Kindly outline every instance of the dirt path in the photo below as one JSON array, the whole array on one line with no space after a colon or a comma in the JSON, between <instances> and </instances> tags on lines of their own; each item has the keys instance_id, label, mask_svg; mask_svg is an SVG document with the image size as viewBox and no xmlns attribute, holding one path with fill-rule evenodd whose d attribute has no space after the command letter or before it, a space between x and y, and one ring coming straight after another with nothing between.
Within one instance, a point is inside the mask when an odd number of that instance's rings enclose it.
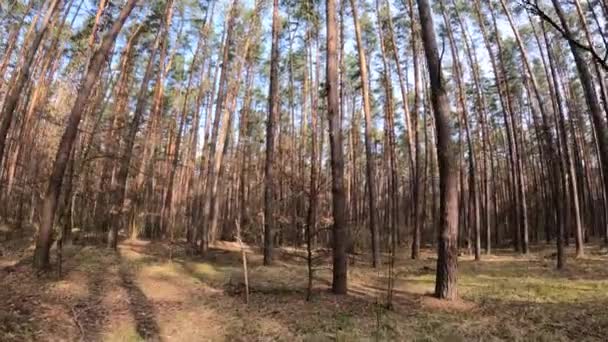
<instances>
[{"instance_id":1,"label":"dirt path","mask_svg":"<svg viewBox=\"0 0 608 342\"><path fill-rule=\"evenodd\" d=\"M253 251L249 253L251 294L249 306L243 304L242 273L238 248L230 244L218 245L207 259L186 256L183 248L176 248L170 261L168 247L163 244L138 241L123 241L117 254L101 247L72 246L66 249L64 271L60 280L54 272L37 278L26 260L13 266L10 272L2 271L0 285L0 317L0 341L275 341L442 340L506 340L601 341L608 333L608 281L607 256L590 250L586 259L572 260L566 272L556 272L551 266L552 260L543 254L534 254L528 258L514 257L508 254L488 257L479 264L465 257L461 259L459 284L463 300L449 304L435 300L427 295L433 288L433 259L431 254L416 262L403 259L398 262L394 312L384 310L386 275L370 268L360 259L349 270L349 296L337 297L328 293L330 274L326 267L316 271L315 290L312 302L305 302L306 273L300 259L282 255L272 267L262 267L261 256Z\"/></svg>"}]
</instances>

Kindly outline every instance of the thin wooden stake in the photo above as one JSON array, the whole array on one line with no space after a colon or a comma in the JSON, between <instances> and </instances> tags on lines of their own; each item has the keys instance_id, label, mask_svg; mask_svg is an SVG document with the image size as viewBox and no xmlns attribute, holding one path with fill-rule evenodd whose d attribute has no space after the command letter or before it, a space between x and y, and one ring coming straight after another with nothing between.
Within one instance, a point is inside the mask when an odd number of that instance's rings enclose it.
<instances>
[{"instance_id":1,"label":"thin wooden stake","mask_svg":"<svg viewBox=\"0 0 608 342\"><path fill-rule=\"evenodd\" d=\"M243 266L244 277L245 285L245 303L248 304L249 302L249 287L248 276L247 261L246 252L241 238L240 227L238 220L235 220L235 222L237 233L237 241L239 244L241 249Z\"/></svg>"}]
</instances>

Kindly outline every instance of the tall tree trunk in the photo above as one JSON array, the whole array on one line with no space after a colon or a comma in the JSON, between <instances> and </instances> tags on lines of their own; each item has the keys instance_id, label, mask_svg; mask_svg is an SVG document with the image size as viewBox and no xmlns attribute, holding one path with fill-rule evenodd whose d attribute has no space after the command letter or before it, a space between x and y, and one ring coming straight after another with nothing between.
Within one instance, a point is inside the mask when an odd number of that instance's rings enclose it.
<instances>
[{"instance_id":1,"label":"tall tree trunk","mask_svg":"<svg viewBox=\"0 0 608 342\"><path fill-rule=\"evenodd\" d=\"M420 161L418 141L418 118L421 102L420 87L420 70L418 36L413 0L408 0L409 13L412 56L413 62L414 84L414 102L413 111L410 116L408 123L409 134L413 136L409 142L410 164L412 164L411 177L411 202L413 207L411 216L412 224L412 233L413 237L412 241L411 256L412 259L418 259L420 254L421 236L421 229L422 225L418 222L418 210L419 212L418 199L419 193L421 189L419 179L419 167Z\"/></svg>"},{"instance_id":2,"label":"tall tree trunk","mask_svg":"<svg viewBox=\"0 0 608 342\"><path fill-rule=\"evenodd\" d=\"M47 9L41 24L34 34L31 44L24 53L23 61L19 69L15 71L10 81L10 88L3 103L2 112L0 116L0 173L3 168L2 162L8 133L13 120L14 113L16 109L24 87L29 80L32 66L37 52L43 38L49 27L50 22L58 8L61 0L46 0L43 8ZM32 25L36 26L35 20Z\"/></svg>"},{"instance_id":3,"label":"tall tree trunk","mask_svg":"<svg viewBox=\"0 0 608 342\"><path fill-rule=\"evenodd\" d=\"M364 49L358 15L357 5L355 0L350 0L355 30L359 60L359 68L361 81L363 108L365 119L365 141L367 188L369 216L369 228L371 235L372 259L372 264L374 268L378 267L379 261L379 235L376 223L376 217L377 213L376 204L377 200L375 178L376 173L373 152L372 130L373 126L370 100L369 89L369 82L367 72L368 65L366 59L365 47Z\"/></svg>"},{"instance_id":4,"label":"tall tree trunk","mask_svg":"<svg viewBox=\"0 0 608 342\"><path fill-rule=\"evenodd\" d=\"M597 143L599 148L601 168L604 180L608 179L608 131L602 115L602 110L597 96L595 84L588 64L583 55L583 51L571 40L567 40L574 59L585 97L595 131L597 135ZM555 10L565 32L572 37L572 32L565 14L559 1L552 0ZM608 183L604 181L604 191L608 194ZM580 250L577 242L577 255L582 252L582 245Z\"/></svg>"},{"instance_id":5,"label":"tall tree trunk","mask_svg":"<svg viewBox=\"0 0 608 342\"><path fill-rule=\"evenodd\" d=\"M327 104L329 128L329 137L331 160L332 188L333 226L332 246L333 250L333 274L332 291L336 294L347 294L347 260L346 249L347 230L345 212L344 171L344 160L342 142L341 124L339 114L339 90L337 44L337 35L338 27L336 19L336 7L335 0L326 0L327 38L327 55L326 70Z\"/></svg>"},{"instance_id":6,"label":"tall tree trunk","mask_svg":"<svg viewBox=\"0 0 608 342\"><path fill-rule=\"evenodd\" d=\"M117 132L121 132L124 125L127 112L130 78L133 70L134 48L138 38L142 34L143 25L139 25L131 35L122 53L120 75L115 87L115 104L110 115L108 127L103 142L104 146L104 150L107 155L103 163L100 180L100 190L98 196L98 202L101 202L95 215L96 221L102 223L104 230L107 226L112 231L112 223L111 219L112 215L108 215L108 211L107 204L112 205L111 193L115 186L116 179L115 175L116 163L121 137Z\"/></svg>"},{"instance_id":7,"label":"tall tree trunk","mask_svg":"<svg viewBox=\"0 0 608 342\"><path fill-rule=\"evenodd\" d=\"M12 29L7 40L6 47L4 50L4 55L0 64L0 75L2 75L0 78L0 90L5 84L5 71L8 66L13 52L17 44L19 36L28 13L29 13L32 8L34 4L34 1L29 1L28 5L20 19L18 23L14 24Z\"/></svg>"},{"instance_id":8,"label":"tall tree trunk","mask_svg":"<svg viewBox=\"0 0 608 342\"><path fill-rule=\"evenodd\" d=\"M505 193L506 197L509 201L503 202L510 207L506 215L507 223L512 213L515 221L512 242L515 250L520 250L521 246L520 235L521 227L520 222L520 203L521 193L518 186L520 178L518 170L517 147L512 109L512 100L510 95L509 86L503 59L503 53L502 44L499 36L496 40L497 50L497 56L491 46L491 38L486 26L479 0L475 0L474 7L478 23L482 33L484 44L488 53L492 68L495 83L500 101L501 109L507 137L508 149L508 156L507 165L510 166L508 170L508 185L510 191ZM498 35L496 17L492 8L491 10L491 16L496 34ZM509 228L509 223L505 225Z\"/></svg>"},{"instance_id":9,"label":"tall tree trunk","mask_svg":"<svg viewBox=\"0 0 608 342\"><path fill-rule=\"evenodd\" d=\"M542 23L543 35L547 49L547 53L551 75L550 80L553 84L552 88L553 90L554 102L557 108L555 110L559 127L558 131L563 145L563 152L565 163L566 173L565 171L566 181L570 187L570 192L573 200L574 218L576 233L576 257L582 257L584 253L583 249L582 226L577 179L573 157L568 146L568 141L565 120L565 109L563 103L564 99L556 70L555 59L554 59L548 36L543 24ZM577 145L573 144L574 148Z\"/></svg>"},{"instance_id":10,"label":"tall tree trunk","mask_svg":"<svg viewBox=\"0 0 608 342\"><path fill-rule=\"evenodd\" d=\"M124 138L124 150L121 155L114 188L112 190L112 197L113 205L111 211L111 226L108 232L108 247L116 250L118 231L122 224L123 211L125 205L127 181L135 144L135 139L141 123L147 102L148 86L153 74L155 57L162 40L165 36L163 33L169 24L172 12L170 8L172 1L166 4L164 17L150 52L148 61L140 87L138 91L136 104L133 115L126 134ZM132 236L137 236L136 232L132 232Z\"/></svg>"},{"instance_id":11,"label":"tall tree trunk","mask_svg":"<svg viewBox=\"0 0 608 342\"><path fill-rule=\"evenodd\" d=\"M225 108L228 89L228 78L229 68L232 64L229 52L231 46L233 42L233 34L237 13L238 0L233 0L231 4L229 17L226 24L224 44L222 52L222 60L220 71L218 90L216 101L215 116L211 130L211 135L210 139L205 139L206 144L204 156L206 156L205 165L206 176L203 188L203 199L204 203L203 207L201 229L201 243L200 248L201 254L206 255L209 247L209 232L212 230L210 226L214 219L212 217L215 213L212 209L215 205L215 199L217 192L217 174L220 168L223 154L223 149L225 130L227 134L227 124L229 113ZM221 134L220 131L220 122L224 122Z\"/></svg>"},{"instance_id":12,"label":"tall tree trunk","mask_svg":"<svg viewBox=\"0 0 608 342\"><path fill-rule=\"evenodd\" d=\"M602 115L602 110L597 96L595 84L588 63L584 58L582 50L570 40L567 41L573 55L584 93L586 102L589 109L593 125L597 135L597 143L599 148L601 169L604 180L608 179L608 131ZM568 21L560 3L556 0L552 0L556 12L564 30L569 36L573 36ZM581 241L577 243L577 251L577 255L582 254L582 232L580 233ZM604 182L604 191L608 194L608 183ZM581 243L580 248L578 244Z\"/></svg>"},{"instance_id":13,"label":"tall tree trunk","mask_svg":"<svg viewBox=\"0 0 608 342\"><path fill-rule=\"evenodd\" d=\"M281 23L279 13L279 0L273 0L272 39L269 94L268 116L266 134L266 151L264 193L264 265L270 265L272 262L273 234L274 222L274 208L273 204L274 190L274 181L273 176L276 137L278 129L278 120L280 113L280 105L279 88L280 84L279 73L279 39Z\"/></svg>"},{"instance_id":14,"label":"tall tree trunk","mask_svg":"<svg viewBox=\"0 0 608 342\"><path fill-rule=\"evenodd\" d=\"M90 94L107 59L108 55L113 48L117 37L130 14L136 4L137 0L128 0L121 10L119 16L103 39L102 44L92 57L87 71L69 116L67 126L61 138L53 166L47 190L44 199L41 216L40 228L34 253L34 266L40 270L49 266L49 253L51 245L51 236L55 213L65 172L78 130L84 108L89 99Z\"/></svg>"},{"instance_id":15,"label":"tall tree trunk","mask_svg":"<svg viewBox=\"0 0 608 342\"><path fill-rule=\"evenodd\" d=\"M435 294L438 298L452 300L457 298L457 264L458 252L457 247L458 225L458 165L455 154L457 148L452 140L452 124L450 120L450 106L445 82L442 75L441 62L438 51L431 9L428 0L418 0L418 6L422 38L428 66L431 88L431 98L435 119L435 124L437 135L437 149L440 177L440 217L438 243L438 253Z\"/></svg>"},{"instance_id":16,"label":"tall tree trunk","mask_svg":"<svg viewBox=\"0 0 608 342\"><path fill-rule=\"evenodd\" d=\"M169 231L172 243L175 231L174 230L172 218L174 217L174 213L173 196L175 179L178 167L182 137L186 122L188 109L188 102L194 74L199 53L201 46L201 42L199 39L190 67L187 85L185 91L182 107L181 109L180 122L177 134L169 173L169 177L164 204L161 211L161 231Z\"/></svg>"},{"instance_id":17,"label":"tall tree trunk","mask_svg":"<svg viewBox=\"0 0 608 342\"><path fill-rule=\"evenodd\" d=\"M475 260L481 260L481 242L480 223L481 225L479 195L477 189L477 176L476 157L471 136L469 121L469 113L468 106L465 99L466 93L463 78L462 68L454 37L450 20L448 16L444 1L440 0L442 12L447 31L452 57L452 63L454 67L454 72L458 90L458 99L462 112L462 120L464 123L466 141L469 154L468 158L469 170L469 198L470 202L469 211L473 213L471 216L474 236L474 246Z\"/></svg>"},{"instance_id":18,"label":"tall tree trunk","mask_svg":"<svg viewBox=\"0 0 608 342\"><path fill-rule=\"evenodd\" d=\"M315 53L315 67L314 74L311 69L311 89L310 93L311 107L311 145L310 168L310 193L307 217L307 226L306 231L307 249L310 254L312 250L313 235L316 234L318 205L318 187L317 183L318 175L318 132L318 83L320 71L320 53L318 47L318 35L315 35L317 40L315 46L317 47ZM308 262L309 272L312 273L312 264L311 256L309 255ZM308 59L312 70L312 48L309 48L311 57L306 59ZM311 41L311 35L309 32L307 40Z\"/></svg>"},{"instance_id":19,"label":"tall tree trunk","mask_svg":"<svg viewBox=\"0 0 608 342\"><path fill-rule=\"evenodd\" d=\"M387 203L386 207L388 235L390 255L389 266L389 277L387 305L390 309L392 306L392 301L394 282L394 266L397 243L397 239L399 208L398 194L399 188L397 173L398 168L397 161L394 127L394 109L393 100L392 77L390 67L386 56L385 39L383 29L379 0L376 0L376 14L378 22L378 31L383 69L382 81L385 94L385 103L384 107L385 117L385 141L386 169Z\"/></svg>"},{"instance_id":20,"label":"tall tree trunk","mask_svg":"<svg viewBox=\"0 0 608 342\"><path fill-rule=\"evenodd\" d=\"M386 0L386 5L388 13L388 38L392 46L391 50L395 63L399 83L405 122L408 128L406 132L408 145L410 170L411 178L410 182L411 186L410 216L414 234L414 239L417 243L412 250L412 257L417 257L419 250L419 238L420 233L419 224L419 205L418 201L419 187L420 182L417 168L419 163L418 132L418 116L417 107L413 114L410 112L406 78L403 72L397 44L395 38L394 27L390 1ZM414 23L412 21L411 38L411 43L414 53L415 74L417 71L418 62L417 55L417 40L413 28ZM413 8L411 8L412 15L413 17Z\"/></svg>"},{"instance_id":21,"label":"tall tree trunk","mask_svg":"<svg viewBox=\"0 0 608 342\"><path fill-rule=\"evenodd\" d=\"M458 8L452 0L457 21L461 30L465 48L466 54L473 77L477 102L478 119L481 126L483 163L482 167L483 171L484 209L484 223L486 227L486 254L491 254L491 228L492 224L491 217L491 197L490 188L491 168L488 162L488 149L491 149L491 145L489 142L487 123L487 105L485 95L482 88L481 79L479 72L479 63L475 49L471 47L469 34L460 15ZM479 221L478 226L482 223Z\"/></svg>"}]
</instances>

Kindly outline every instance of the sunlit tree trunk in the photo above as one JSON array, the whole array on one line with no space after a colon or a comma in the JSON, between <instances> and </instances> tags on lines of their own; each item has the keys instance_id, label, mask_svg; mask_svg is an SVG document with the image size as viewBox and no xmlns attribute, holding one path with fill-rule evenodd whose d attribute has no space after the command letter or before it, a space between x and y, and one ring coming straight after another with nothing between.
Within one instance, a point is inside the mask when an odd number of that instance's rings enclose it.
<instances>
[{"instance_id":1,"label":"sunlit tree trunk","mask_svg":"<svg viewBox=\"0 0 608 342\"><path fill-rule=\"evenodd\" d=\"M431 10L428 0L418 0L418 6L422 37L429 73L431 89L431 99L435 120L435 124L437 135L437 149L440 177L440 217L438 243L438 255L435 294L438 298L452 300L458 298L457 283L457 264L458 252L457 248L458 226L458 165L455 156L456 147L452 139L452 125L450 118L450 106L445 82L443 78Z\"/></svg>"},{"instance_id":2,"label":"sunlit tree trunk","mask_svg":"<svg viewBox=\"0 0 608 342\"><path fill-rule=\"evenodd\" d=\"M119 16L103 39L101 45L91 58L88 69L82 83L68 119L68 123L60 141L48 186L43 202L39 234L37 240L34 255L34 266L39 269L49 267L49 252L52 240L51 236L55 213L65 171L76 137L84 108L89 100L89 96L106 61L108 55L114 46L115 41L123 26L136 4L137 0L128 0L121 10Z\"/></svg>"},{"instance_id":3,"label":"sunlit tree trunk","mask_svg":"<svg viewBox=\"0 0 608 342\"><path fill-rule=\"evenodd\" d=\"M204 202L202 215L201 232L201 243L200 248L201 254L206 255L209 247L209 235L211 222L213 221L212 213L212 209L215 205L215 198L217 194L217 174L221 165L215 165L216 161L220 162L223 155L223 142L218 149L219 140L224 138L225 134L223 132L228 130L227 124L229 113L225 109L228 86L228 76L229 68L232 64L228 53L233 41L233 33L237 12L238 0L234 0L231 4L230 12L226 25L224 44L223 48L217 97L216 99L215 118L214 118L210 138L205 140L208 145L205 152L208 156L205 165L206 178L202 196ZM224 123L222 127L222 137L220 137L220 121Z\"/></svg>"},{"instance_id":4,"label":"sunlit tree trunk","mask_svg":"<svg viewBox=\"0 0 608 342\"><path fill-rule=\"evenodd\" d=\"M43 8L46 8L46 12L42 21L33 34L30 45L23 52L23 61L18 65L18 69L14 72L9 84L10 89L4 100L0 117L0 173L3 168L2 162L4 155L7 137L12 123L14 114L25 86L29 80L32 67L39 47L49 27L51 21L62 0L46 0ZM35 19L32 23L34 28L38 25Z\"/></svg>"}]
</instances>

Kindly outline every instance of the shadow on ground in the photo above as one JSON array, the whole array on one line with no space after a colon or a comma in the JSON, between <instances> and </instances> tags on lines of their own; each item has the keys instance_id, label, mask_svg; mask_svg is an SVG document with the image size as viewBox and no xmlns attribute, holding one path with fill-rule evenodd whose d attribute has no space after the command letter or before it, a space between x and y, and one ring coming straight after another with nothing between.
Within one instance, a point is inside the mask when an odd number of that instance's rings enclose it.
<instances>
[{"instance_id":1,"label":"shadow on ground","mask_svg":"<svg viewBox=\"0 0 608 342\"><path fill-rule=\"evenodd\" d=\"M306 301L307 273L301 250L278 250L273 266L262 266L262 257L257 250L248 248L250 295L250 305L244 305L244 283L240 246L230 243L218 243L206 257L187 255L185 244L167 244L143 241L123 241L117 253L98 247L72 247L66 250L63 279L51 275L38 278L32 275L28 265L22 264L0 281L0 299L9 304L0 309L0 341L42 340L51 335L63 340L117 341L181 341L200 340L221 341L300 340L304 341L411 340L503 340L602 341L608 333L608 269L608 257L590 247L587 258L577 260L570 258L566 271L555 271L551 251L540 248L524 258L501 251L476 263L470 256L463 256L459 264L459 289L461 300L448 303L433 298L435 260L433 251L424 251L420 260L409 260L405 254L398 256L393 294L393 310L387 310L387 274L385 265L379 269L372 269L365 255L353 256L349 274L349 296L332 296L330 258L321 252L315 275L312 301Z\"/></svg>"},{"instance_id":2,"label":"shadow on ground","mask_svg":"<svg viewBox=\"0 0 608 342\"><path fill-rule=\"evenodd\" d=\"M129 266L124 264L121 259L121 264L119 268L119 273L121 281L121 284L126 291L128 296L128 303L130 312L135 321L136 331L141 338L147 341L163 341L160 337L160 329L155 317L154 307L143 291L137 285ZM120 252L118 250L118 256L122 259Z\"/></svg>"}]
</instances>

